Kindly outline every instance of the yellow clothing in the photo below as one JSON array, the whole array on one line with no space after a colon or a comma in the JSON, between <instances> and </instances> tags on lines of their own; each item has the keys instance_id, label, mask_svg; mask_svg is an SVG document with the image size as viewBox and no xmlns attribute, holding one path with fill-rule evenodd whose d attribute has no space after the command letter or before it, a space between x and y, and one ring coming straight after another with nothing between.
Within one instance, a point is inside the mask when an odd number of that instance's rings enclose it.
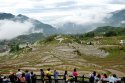
<instances>
[{"instance_id":1,"label":"yellow clothing","mask_svg":"<svg viewBox=\"0 0 125 83\"><path fill-rule=\"evenodd\" d=\"M52 75L52 72L50 71L46 71L45 74L48 75Z\"/></svg>"}]
</instances>

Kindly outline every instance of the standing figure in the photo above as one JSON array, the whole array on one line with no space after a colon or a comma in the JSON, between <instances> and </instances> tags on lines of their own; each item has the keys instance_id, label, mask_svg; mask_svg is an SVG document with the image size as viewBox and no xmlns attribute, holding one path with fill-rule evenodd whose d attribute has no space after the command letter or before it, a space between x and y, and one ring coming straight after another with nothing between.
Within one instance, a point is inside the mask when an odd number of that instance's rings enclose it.
<instances>
[{"instance_id":1,"label":"standing figure","mask_svg":"<svg viewBox=\"0 0 125 83\"><path fill-rule=\"evenodd\" d=\"M25 78L26 78L27 83L31 83L30 79L31 80L30 74L28 70L26 70Z\"/></svg>"},{"instance_id":2,"label":"standing figure","mask_svg":"<svg viewBox=\"0 0 125 83\"><path fill-rule=\"evenodd\" d=\"M40 71L41 79L42 83L44 83L44 78L45 74L43 70L44 69L40 69Z\"/></svg>"},{"instance_id":3,"label":"standing figure","mask_svg":"<svg viewBox=\"0 0 125 83\"><path fill-rule=\"evenodd\" d=\"M68 73L69 72L65 71L63 78L65 81L65 83L68 83L69 78Z\"/></svg>"},{"instance_id":4,"label":"standing figure","mask_svg":"<svg viewBox=\"0 0 125 83\"><path fill-rule=\"evenodd\" d=\"M78 80L77 81L78 73L76 70L76 68L75 68L72 74L73 74L74 81L77 82Z\"/></svg>"},{"instance_id":5,"label":"standing figure","mask_svg":"<svg viewBox=\"0 0 125 83\"><path fill-rule=\"evenodd\" d=\"M16 75L12 72L11 72L9 76L10 82L12 83L16 83L17 79Z\"/></svg>"},{"instance_id":6,"label":"standing figure","mask_svg":"<svg viewBox=\"0 0 125 83\"><path fill-rule=\"evenodd\" d=\"M51 76L52 74L49 67L46 72L46 77L48 78L49 82L50 83L52 83L52 79Z\"/></svg>"},{"instance_id":7,"label":"standing figure","mask_svg":"<svg viewBox=\"0 0 125 83\"><path fill-rule=\"evenodd\" d=\"M90 75L89 82L90 83L94 83L94 82L96 75L96 71L92 71L94 72Z\"/></svg>"},{"instance_id":8,"label":"standing figure","mask_svg":"<svg viewBox=\"0 0 125 83\"><path fill-rule=\"evenodd\" d=\"M53 74L55 82L56 83L58 83L58 77L59 73L55 70L54 71L54 76Z\"/></svg>"},{"instance_id":9,"label":"standing figure","mask_svg":"<svg viewBox=\"0 0 125 83\"><path fill-rule=\"evenodd\" d=\"M36 73L35 75L32 71L31 74L31 81L32 83L36 83Z\"/></svg>"}]
</instances>

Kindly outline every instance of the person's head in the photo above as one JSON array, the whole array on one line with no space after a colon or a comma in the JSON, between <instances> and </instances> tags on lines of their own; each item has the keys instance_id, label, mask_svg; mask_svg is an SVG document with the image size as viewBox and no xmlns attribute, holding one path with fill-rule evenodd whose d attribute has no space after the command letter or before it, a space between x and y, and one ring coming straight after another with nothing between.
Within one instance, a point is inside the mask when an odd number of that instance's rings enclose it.
<instances>
[{"instance_id":1,"label":"person's head","mask_svg":"<svg viewBox=\"0 0 125 83\"><path fill-rule=\"evenodd\" d=\"M33 74L33 71L31 71L31 74Z\"/></svg>"},{"instance_id":2,"label":"person's head","mask_svg":"<svg viewBox=\"0 0 125 83\"><path fill-rule=\"evenodd\" d=\"M24 72L28 73L30 71L27 70Z\"/></svg>"},{"instance_id":3,"label":"person's head","mask_svg":"<svg viewBox=\"0 0 125 83\"><path fill-rule=\"evenodd\" d=\"M40 69L40 71L43 71L43 69Z\"/></svg>"},{"instance_id":4,"label":"person's head","mask_svg":"<svg viewBox=\"0 0 125 83\"><path fill-rule=\"evenodd\" d=\"M20 71L20 69L17 70Z\"/></svg>"},{"instance_id":5,"label":"person's head","mask_svg":"<svg viewBox=\"0 0 125 83\"><path fill-rule=\"evenodd\" d=\"M104 77L107 78L107 74L104 74Z\"/></svg>"},{"instance_id":6,"label":"person's head","mask_svg":"<svg viewBox=\"0 0 125 83\"><path fill-rule=\"evenodd\" d=\"M116 78L117 78L116 74L113 74L113 77Z\"/></svg>"},{"instance_id":7,"label":"person's head","mask_svg":"<svg viewBox=\"0 0 125 83\"><path fill-rule=\"evenodd\" d=\"M4 76L4 80L5 79L8 77Z\"/></svg>"},{"instance_id":8,"label":"person's head","mask_svg":"<svg viewBox=\"0 0 125 83\"><path fill-rule=\"evenodd\" d=\"M74 68L74 72L76 72L76 68Z\"/></svg>"},{"instance_id":9,"label":"person's head","mask_svg":"<svg viewBox=\"0 0 125 83\"><path fill-rule=\"evenodd\" d=\"M66 69L64 74L67 74L67 70Z\"/></svg>"},{"instance_id":10,"label":"person's head","mask_svg":"<svg viewBox=\"0 0 125 83\"><path fill-rule=\"evenodd\" d=\"M96 76L99 78L101 78L101 75L99 74Z\"/></svg>"},{"instance_id":11,"label":"person's head","mask_svg":"<svg viewBox=\"0 0 125 83\"><path fill-rule=\"evenodd\" d=\"M56 72L56 70L53 71Z\"/></svg>"},{"instance_id":12,"label":"person's head","mask_svg":"<svg viewBox=\"0 0 125 83\"><path fill-rule=\"evenodd\" d=\"M50 71L50 68L46 69L49 71Z\"/></svg>"},{"instance_id":13,"label":"person's head","mask_svg":"<svg viewBox=\"0 0 125 83\"><path fill-rule=\"evenodd\" d=\"M96 71L93 71L93 75L96 76Z\"/></svg>"}]
</instances>

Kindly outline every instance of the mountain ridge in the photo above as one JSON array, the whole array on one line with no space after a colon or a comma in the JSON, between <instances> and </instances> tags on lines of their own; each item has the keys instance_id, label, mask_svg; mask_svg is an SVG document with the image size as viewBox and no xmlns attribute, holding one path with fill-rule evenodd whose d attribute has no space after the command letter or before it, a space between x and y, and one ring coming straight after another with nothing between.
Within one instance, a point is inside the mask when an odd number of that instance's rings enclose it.
<instances>
[{"instance_id":1,"label":"mountain ridge","mask_svg":"<svg viewBox=\"0 0 125 83\"><path fill-rule=\"evenodd\" d=\"M52 26L48 24L45 24L39 21L40 20L33 19L21 14L15 15L14 15L10 13L0 13L0 20L10 20L11 21L23 23L27 21L33 24L35 26L33 27L32 27L30 31L39 31L43 33L44 34L52 34L57 33L56 29ZM50 31L51 31L51 32L50 33Z\"/></svg>"}]
</instances>

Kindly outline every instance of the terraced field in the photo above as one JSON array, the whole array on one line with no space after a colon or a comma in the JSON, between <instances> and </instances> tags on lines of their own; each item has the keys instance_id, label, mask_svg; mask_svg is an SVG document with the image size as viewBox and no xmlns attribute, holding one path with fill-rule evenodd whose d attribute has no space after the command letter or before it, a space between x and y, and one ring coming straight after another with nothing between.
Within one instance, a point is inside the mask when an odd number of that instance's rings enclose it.
<instances>
[{"instance_id":1,"label":"terraced field","mask_svg":"<svg viewBox=\"0 0 125 83\"><path fill-rule=\"evenodd\" d=\"M8 54L0 57L0 72L5 73L6 71L6 73L11 71L15 71L19 68L23 69L21 70L25 70L27 69L31 71L35 71L38 75L39 73L39 69L43 68L45 71L47 68L51 68L52 70L52 71L56 69L57 70L61 73L60 74L64 73L64 70L68 70L70 74L74 68L78 68L76 69L78 70L80 75L84 75L82 74L88 75L94 70L101 73L110 73L116 71L119 73L115 73L121 76L124 76L125 74L122 72L115 70L112 69L112 70L107 67L104 67L104 65L97 63L99 61L93 62L88 59L91 55L91 57L96 57L94 58L96 59L92 58L95 60L102 59L108 56L109 54L109 53L99 49L100 47L101 46L86 45L74 43L70 44L62 43L60 44L48 44L36 45L30 46L33 48L32 51L28 52L24 52L19 54Z\"/></svg>"}]
</instances>

